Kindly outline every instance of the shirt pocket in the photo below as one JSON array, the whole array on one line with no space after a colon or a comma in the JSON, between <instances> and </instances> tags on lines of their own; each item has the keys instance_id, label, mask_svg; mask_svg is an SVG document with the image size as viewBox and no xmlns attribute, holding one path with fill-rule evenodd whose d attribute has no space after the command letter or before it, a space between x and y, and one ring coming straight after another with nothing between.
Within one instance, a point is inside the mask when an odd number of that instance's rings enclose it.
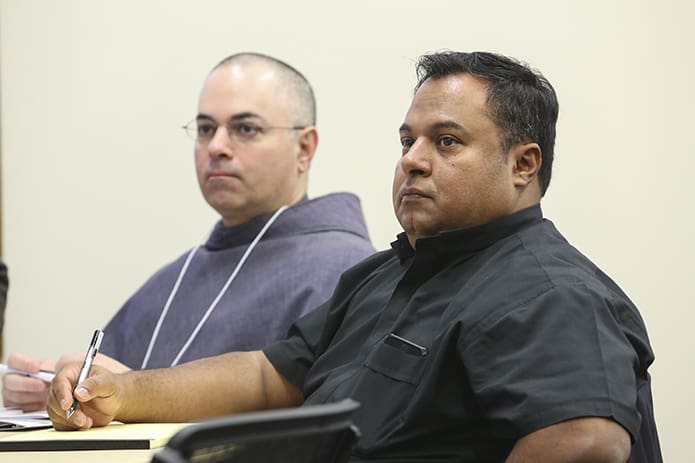
<instances>
[{"instance_id":1,"label":"shirt pocket","mask_svg":"<svg viewBox=\"0 0 695 463\"><path fill-rule=\"evenodd\" d=\"M414 402L418 385L429 363L429 355L416 354L382 342L367 356L363 364L360 383L352 395L362 405L355 413L355 421L362 432L357 451L367 452L382 445L395 433L397 433L410 404Z\"/></svg>"},{"instance_id":2,"label":"shirt pocket","mask_svg":"<svg viewBox=\"0 0 695 463\"><path fill-rule=\"evenodd\" d=\"M367 357L364 362L363 366L377 373L397 381L407 383L415 386L418 384L427 363L427 359L429 352L427 348L401 337L391 335L384 341L377 346Z\"/></svg>"}]
</instances>

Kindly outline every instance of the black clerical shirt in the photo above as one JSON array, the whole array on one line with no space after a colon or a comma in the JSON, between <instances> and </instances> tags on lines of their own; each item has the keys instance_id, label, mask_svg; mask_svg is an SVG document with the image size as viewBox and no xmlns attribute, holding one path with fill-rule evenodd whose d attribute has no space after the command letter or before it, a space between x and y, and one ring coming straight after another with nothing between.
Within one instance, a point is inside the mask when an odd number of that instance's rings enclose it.
<instances>
[{"instance_id":1,"label":"black clerical shirt","mask_svg":"<svg viewBox=\"0 0 695 463\"><path fill-rule=\"evenodd\" d=\"M626 428L635 441L640 427L640 416L636 409L636 389L647 380L647 368L653 359L644 325L636 308L618 286L565 240L550 221L543 219L539 205L489 223L418 240L415 252L402 234L389 251L378 253L344 273L332 299L294 324L288 338L263 350L278 371L303 391L306 404L326 403L350 397L362 404L354 419L362 434L352 456L356 460L383 461L502 462L520 437L560 421L587 416L610 417Z\"/></svg>"}]
</instances>

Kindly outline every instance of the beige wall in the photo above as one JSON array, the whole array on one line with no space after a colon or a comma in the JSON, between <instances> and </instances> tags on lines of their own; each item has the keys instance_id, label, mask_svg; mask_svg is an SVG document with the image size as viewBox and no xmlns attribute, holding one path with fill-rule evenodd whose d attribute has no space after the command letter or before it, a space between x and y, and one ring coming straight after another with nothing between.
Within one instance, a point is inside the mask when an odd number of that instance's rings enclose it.
<instances>
[{"instance_id":1,"label":"beige wall","mask_svg":"<svg viewBox=\"0 0 695 463\"><path fill-rule=\"evenodd\" d=\"M695 120L693 4L690 0L573 2L542 0L519 2L410 1L378 2L278 2L190 1L0 0L3 256L9 266L12 282L5 331L5 352L22 351L44 356L84 349L92 328L101 326L150 273L201 238L216 218L201 198L194 180L191 143L178 128L194 115L199 87L209 68L229 53L251 50L274 54L301 69L315 85L319 106L320 148L312 170L311 195L351 189L361 196L376 247L385 248L398 229L390 207L390 180L399 152L397 133L414 85L413 63L419 54L444 48L465 50L484 49L515 55L541 69L557 88L561 105L554 180L543 208L572 242L605 269L638 304L648 325L658 360L653 367L656 409L666 461L689 462L695 452L689 427L693 411L693 273L695 225L691 177L695 169L692 136Z\"/></svg>"}]
</instances>

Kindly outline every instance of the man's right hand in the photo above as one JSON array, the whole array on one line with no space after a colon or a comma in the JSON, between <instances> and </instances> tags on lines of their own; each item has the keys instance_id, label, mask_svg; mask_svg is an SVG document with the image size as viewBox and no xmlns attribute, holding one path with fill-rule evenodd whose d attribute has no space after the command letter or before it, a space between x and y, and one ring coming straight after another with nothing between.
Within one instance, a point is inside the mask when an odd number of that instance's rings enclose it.
<instances>
[{"instance_id":1,"label":"man's right hand","mask_svg":"<svg viewBox=\"0 0 695 463\"><path fill-rule=\"evenodd\" d=\"M2 391L4 406L10 408L19 408L25 412L42 411L46 409L49 388L50 384L38 379L17 374L7 373L2 380L3 386ZM84 352L76 352L65 354L57 361L34 358L17 352L9 354L7 366L32 373L36 373L40 370L57 371L67 364L75 362L82 362L84 358ZM111 357L99 353L95 359L93 364L104 366L114 373L129 372L129 368Z\"/></svg>"},{"instance_id":2,"label":"man's right hand","mask_svg":"<svg viewBox=\"0 0 695 463\"><path fill-rule=\"evenodd\" d=\"M48 414L57 430L85 429L96 426L104 426L114 419L124 422L185 422L244 412L299 406L303 401L302 391L291 383L278 372L261 351L245 351L228 353L189 362L170 368L114 373L96 364L92 366L90 376L76 388L74 394L80 405L69 420L65 414L72 404L73 394L81 364L71 363L59 371L51 384L48 402Z\"/></svg>"},{"instance_id":3,"label":"man's right hand","mask_svg":"<svg viewBox=\"0 0 695 463\"><path fill-rule=\"evenodd\" d=\"M92 366L89 377L79 385L76 384L81 367L81 363L70 363L60 370L52 382L48 396L47 412L56 430L64 430L87 429L92 427L105 426L113 420L119 408L120 375L114 374L105 368L96 365ZM78 407L69 419L66 415L73 402L73 389L74 397L78 402Z\"/></svg>"},{"instance_id":4,"label":"man's right hand","mask_svg":"<svg viewBox=\"0 0 695 463\"><path fill-rule=\"evenodd\" d=\"M16 407L26 412L42 410L46 408L49 387L49 383L43 381L38 379L17 374L4 374L2 391L4 407ZM11 353L8 358L7 365L12 368L26 371L32 373L38 373L41 369L53 371L55 362L31 357L21 353Z\"/></svg>"}]
</instances>

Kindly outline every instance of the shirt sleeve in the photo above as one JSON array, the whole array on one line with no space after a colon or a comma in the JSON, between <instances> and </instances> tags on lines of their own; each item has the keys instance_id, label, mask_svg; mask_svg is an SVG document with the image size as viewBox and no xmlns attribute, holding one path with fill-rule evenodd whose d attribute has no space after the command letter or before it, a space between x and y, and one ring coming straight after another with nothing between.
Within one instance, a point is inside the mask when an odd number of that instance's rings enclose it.
<instances>
[{"instance_id":1,"label":"shirt sleeve","mask_svg":"<svg viewBox=\"0 0 695 463\"><path fill-rule=\"evenodd\" d=\"M291 326L287 337L263 349L264 354L274 366L278 372L307 395L306 379L310 369L331 343L336 332L340 327L354 295L372 276L374 270L391 257L392 253L388 252L382 252L374 255L344 272L341 276L337 286L330 299L315 309L299 319Z\"/></svg>"},{"instance_id":2,"label":"shirt sleeve","mask_svg":"<svg viewBox=\"0 0 695 463\"><path fill-rule=\"evenodd\" d=\"M489 317L459 342L459 352L484 415L492 421L495 432L506 437L518 438L541 428L569 419L593 416L611 418L625 427L635 441L640 425L640 417L636 410L636 373L640 366L638 355L620 325L621 311L630 310L622 300L602 296L581 284L567 287L555 287L505 313Z\"/></svg>"},{"instance_id":3,"label":"shirt sleeve","mask_svg":"<svg viewBox=\"0 0 695 463\"><path fill-rule=\"evenodd\" d=\"M263 349L264 354L280 374L302 391L306 377L317 356L317 351L320 338L330 307L330 300L293 323L286 338L276 342Z\"/></svg>"}]
</instances>

